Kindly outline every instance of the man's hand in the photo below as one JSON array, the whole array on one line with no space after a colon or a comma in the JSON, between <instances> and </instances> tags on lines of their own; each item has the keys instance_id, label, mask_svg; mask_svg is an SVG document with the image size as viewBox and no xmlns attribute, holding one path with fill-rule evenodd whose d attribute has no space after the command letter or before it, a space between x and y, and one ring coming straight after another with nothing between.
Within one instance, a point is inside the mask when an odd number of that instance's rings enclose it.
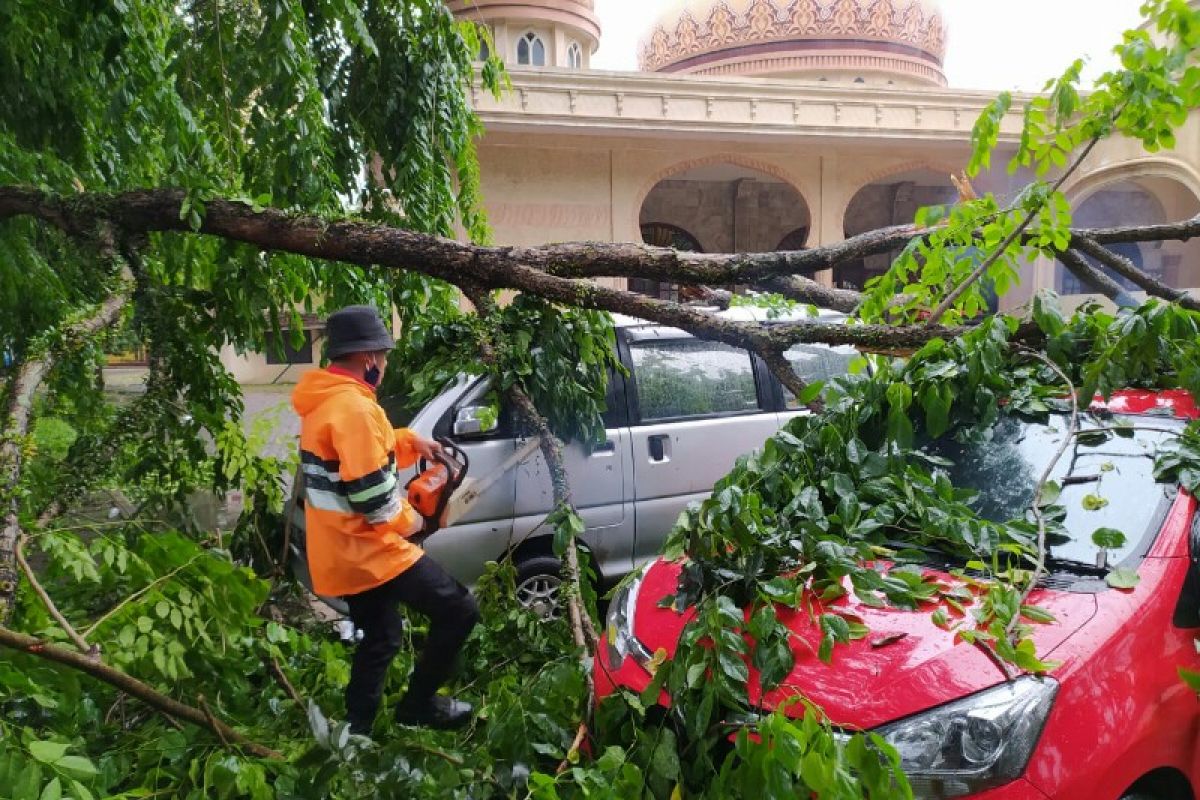
<instances>
[{"instance_id":1,"label":"man's hand","mask_svg":"<svg viewBox=\"0 0 1200 800\"><path fill-rule=\"evenodd\" d=\"M434 461L445 452L442 445L435 440L418 437L414 437L412 446L419 456L430 462Z\"/></svg>"}]
</instances>

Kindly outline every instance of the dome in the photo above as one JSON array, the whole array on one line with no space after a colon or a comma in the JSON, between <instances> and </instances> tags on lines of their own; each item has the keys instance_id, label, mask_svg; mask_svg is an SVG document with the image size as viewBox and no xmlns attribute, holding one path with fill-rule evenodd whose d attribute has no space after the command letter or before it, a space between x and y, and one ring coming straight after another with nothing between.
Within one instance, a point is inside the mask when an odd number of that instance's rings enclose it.
<instances>
[{"instance_id":1,"label":"dome","mask_svg":"<svg viewBox=\"0 0 1200 800\"><path fill-rule=\"evenodd\" d=\"M675 0L660 15L640 44L639 60L642 70L712 75L752 75L881 84L946 85L942 69L947 30L937 0Z\"/></svg>"}]
</instances>

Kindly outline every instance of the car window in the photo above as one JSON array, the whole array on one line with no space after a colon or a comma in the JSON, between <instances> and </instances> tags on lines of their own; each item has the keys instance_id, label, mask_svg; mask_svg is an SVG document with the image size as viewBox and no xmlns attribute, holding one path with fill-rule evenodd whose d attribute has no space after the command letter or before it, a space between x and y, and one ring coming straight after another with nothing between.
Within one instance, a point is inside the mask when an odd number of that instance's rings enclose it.
<instances>
[{"instance_id":1,"label":"car window","mask_svg":"<svg viewBox=\"0 0 1200 800\"><path fill-rule=\"evenodd\" d=\"M800 379L806 383L825 380L847 374L851 363L859 353L851 347L832 347L815 344L801 344L794 346L785 352L785 356ZM801 408L794 394L782 386L785 408L792 410Z\"/></svg>"},{"instance_id":2,"label":"car window","mask_svg":"<svg viewBox=\"0 0 1200 800\"><path fill-rule=\"evenodd\" d=\"M1050 478L1063 487L1058 503L1066 509L1066 541L1050 541L1050 555L1060 559L1102 566L1100 548L1091 540L1094 531L1105 526L1125 534L1124 547L1108 550L1107 565L1117 564L1135 551L1152 523L1156 522L1164 500L1174 496L1176 486L1154 482L1153 459L1157 445L1173 438L1172 434L1137 429L1128 436L1100 433L1078 435L1055 467ZM954 485L980 492L973 504L983 518L998 522L1023 517L1042 473L1067 434L1068 419L1052 415L1049 424L1032 423L1003 414L987 442L963 444L946 437L922 449L954 463L947 469ZM1149 418L1121 417L1101 421L1082 416L1080 430L1129 425L1175 430L1182 427L1177 421L1158 417Z\"/></svg>"},{"instance_id":3,"label":"car window","mask_svg":"<svg viewBox=\"0 0 1200 800\"><path fill-rule=\"evenodd\" d=\"M630 350L641 421L646 422L752 412L760 410L752 360L747 351L719 343L690 339L675 340L649 340L630 343Z\"/></svg>"}]
</instances>

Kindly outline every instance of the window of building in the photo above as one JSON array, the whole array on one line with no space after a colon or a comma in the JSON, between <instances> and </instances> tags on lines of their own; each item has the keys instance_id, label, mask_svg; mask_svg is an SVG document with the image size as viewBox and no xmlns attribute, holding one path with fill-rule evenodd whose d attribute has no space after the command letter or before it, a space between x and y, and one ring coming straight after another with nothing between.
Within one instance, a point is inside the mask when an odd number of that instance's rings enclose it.
<instances>
[{"instance_id":1,"label":"window of building","mask_svg":"<svg viewBox=\"0 0 1200 800\"><path fill-rule=\"evenodd\" d=\"M266 349L266 360L268 365L313 364L313 338L312 331L306 330L303 334L303 341L299 347L295 347L291 331L284 330L280 338L268 341Z\"/></svg>"},{"instance_id":2,"label":"window of building","mask_svg":"<svg viewBox=\"0 0 1200 800\"><path fill-rule=\"evenodd\" d=\"M578 43L572 42L568 48L567 55L568 67L574 69L580 69L583 67L582 50Z\"/></svg>"},{"instance_id":3,"label":"window of building","mask_svg":"<svg viewBox=\"0 0 1200 800\"><path fill-rule=\"evenodd\" d=\"M545 66L546 60L546 48L541 38L532 32L527 32L519 39L517 47L517 63L521 65Z\"/></svg>"},{"instance_id":4,"label":"window of building","mask_svg":"<svg viewBox=\"0 0 1200 800\"><path fill-rule=\"evenodd\" d=\"M478 61L486 61L491 55L489 46L486 40L481 39L478 56Z\"/></svg>"}]
</instances>

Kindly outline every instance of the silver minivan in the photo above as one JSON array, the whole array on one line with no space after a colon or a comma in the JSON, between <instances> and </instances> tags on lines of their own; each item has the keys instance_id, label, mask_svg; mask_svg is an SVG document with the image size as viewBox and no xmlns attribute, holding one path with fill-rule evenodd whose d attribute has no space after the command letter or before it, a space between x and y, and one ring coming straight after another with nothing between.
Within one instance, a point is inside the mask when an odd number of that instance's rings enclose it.
<instances>
[{"instance_id":1,"label":"silver minivan","mask_svg":"<svg viewBox=\"0 0 1200 800\"><path fill-rule=\"evenodd\" d=\"M629 375L611 375L606 399L605 440L589 449L575 442L564 451L574 503L587 528L582 538L603 584L611 583L655 556L679 515L689 503L704 499L740 456L754 449L802 409L756 355L729 345L698 339L681 330L618 316L615 329L618 354ZM428 538L423 547L461 582L473 586L488 562L511 554L516 571L519 601L544 613L554 613L561 567L551 548L553 531L544 522L554 503L546 462L536 449L528 457L499 477L455 524ZM471 478L492 474L526 444L514 434L512 414L490 413L488 380L462 375L418 413L407 425L424 437L448 437L469 456ZM801 378L808 381L844 374L856 353L853 348L798 344L786 354ZM300 503L292 510L294 567L308 586ZM723 316L748 321L765 315L761 309L742 307L723 312ZM822 311L821 321L841 321L843 315ZM324 598L334 609L345 610L340 598ZM486 430L481 420L495 421Z\"/></svg>"}]
</instances>

